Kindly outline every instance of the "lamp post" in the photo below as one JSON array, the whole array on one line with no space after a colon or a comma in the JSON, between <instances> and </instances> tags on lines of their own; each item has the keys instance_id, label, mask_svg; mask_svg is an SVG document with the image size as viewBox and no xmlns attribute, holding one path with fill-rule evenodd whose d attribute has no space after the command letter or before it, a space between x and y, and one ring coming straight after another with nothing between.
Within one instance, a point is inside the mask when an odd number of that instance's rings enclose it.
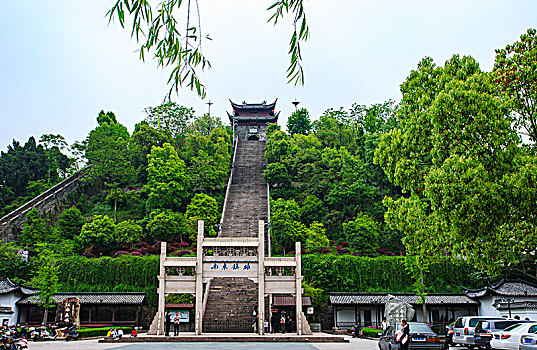
<instances>
[{"instance_id":1,"label":"lamp post","mask_svg":"<svg viewBox=\"0 0 537 350\"><path fill-rule=\"evenodd\" d=\"M295 98L295 101L292 101L292 103L295 107L295 112L297 111L297 107L300 102Z\"/></svg>"},{"instance_id":2,"label":"lamp post","mask_svg":"<svg viewBox=\"0 0 537 350\"><path fill-rule=\"evenodd\" d=\"M509 318L511 318L511 303L512 303L516 300L513 298L503 298L502 297L501 302L507 303L508 307Z\"/></svg>"}]
</instances>

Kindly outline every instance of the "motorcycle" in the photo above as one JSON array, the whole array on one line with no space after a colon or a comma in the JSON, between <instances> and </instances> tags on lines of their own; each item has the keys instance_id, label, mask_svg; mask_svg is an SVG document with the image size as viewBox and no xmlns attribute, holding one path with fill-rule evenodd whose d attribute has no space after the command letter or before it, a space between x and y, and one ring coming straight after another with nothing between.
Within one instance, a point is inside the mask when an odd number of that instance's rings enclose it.
<instances>
[{"instance_id":1,"label":"motorcycle","mask_svg":"<svg viewBox=\"0 0 537 350\"><path fill-rule=\"evenodd\" d=\"M76 327L75 325L71 325L73 326L63 328L59 330L61 331L63 336L62 338L66 340L66 341L75 340L78 338L79 334L76 329Z\"/></svg>"},{"instance_id":2,"label":"motorcycle","mask_svg":"<svg viewBox=\"0 0 537 350\"><path fill-rule=\"evenodd\" d=\"M359 323L351 328L351 333L353 338L363 338L363 334L361 325Z\"/></svg>"}]
</instances>

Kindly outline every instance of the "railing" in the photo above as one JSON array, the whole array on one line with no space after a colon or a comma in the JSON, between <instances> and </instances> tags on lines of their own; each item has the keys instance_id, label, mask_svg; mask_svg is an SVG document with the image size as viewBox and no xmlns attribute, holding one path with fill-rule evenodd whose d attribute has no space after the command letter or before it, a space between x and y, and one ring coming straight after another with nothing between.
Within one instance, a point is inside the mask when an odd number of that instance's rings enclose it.
<instances>
[{"instance_id":1,"label":"railing","mask_svg":"<svg viewBox=\"0 0 537 350\"><path fill-rule=\"evenodd\" d=\"M210 291L211 279L209 279L206 285L206 288L205 293L203 298L202 311L202 319L204 317L208 300L209 292Z\"/></svg>"},{"instance_id":2,"label":"railing","mask_svg":"<svg viewBox=\"0 0 537 350\"><path fill-rule=\"evenodd\" d=\"M267 184L267 213L268 211L267 220L267 247L267 254L269 258L271 255L271 222L270 213L271 215L270 208L270 187L268 183Z\"/></svg>"},{"instance_id":3,"label":"railing","mask_svg":"<svg viewBox=\"0 0 537 350\"><path fill-rule=\"evenodd\" d=\"M12 221L20 215L24 214L34 207L38 204L46 200L50 197L55 195L58 191L64 188L73 183L86 174L86 172L89 168L89 166L72 175L32 199L20 207L9 213L0 219L0 226L10 223Z\"/></svg>"},{"instance_id":4,"label":"railing","mask_svg":"<svg viewBox=\"0 0 537 350\"><path fill-rule=\"evenodd\" d=\"M253 316L251 319L237 321L237 320L208 321L203 320L203 332L208 333L254 333L254 321Z\"/></svg>"},{"instance_id":5,"label":"railing","mask_svg":"<svg viewBox=\"0 0 537 350\"><path fill-rule=\"evenodd\" d=\"M220 223L218 229L218 233L217 237L221 237L222 230L224 221L224 217L226 210L227 203L230 189L232 183L234 168L237 151L238 142L238 138L235 138L234 147L233 158L230 171L230 174L227 185L224 201Z\"/></svg>"}]
</instances>

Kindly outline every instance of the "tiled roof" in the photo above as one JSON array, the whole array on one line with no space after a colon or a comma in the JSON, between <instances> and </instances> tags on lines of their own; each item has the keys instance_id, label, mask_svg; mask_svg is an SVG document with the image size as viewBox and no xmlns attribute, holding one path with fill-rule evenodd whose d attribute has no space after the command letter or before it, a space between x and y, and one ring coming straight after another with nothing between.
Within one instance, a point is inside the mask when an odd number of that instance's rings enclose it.
<instances>
[{"instance_id":1,"label":"tiled roof","mask_svg":"<svg viewBox=\"0 0 537 350\"><path fill-rule=\"evenodd\" d=\"M274 299L273 306L279 307L284 306L295 306L295 300L296 300L294 296L274 296ZM305 306L311 306L311 298L308 296L303 296L302 299L302 305Z\"/></svg>"},{"instance_id":2,"label":"tiled roof","mask_svg":"<svg viewBox=\"0 0 537 350\"><path fill-rule=\"evenodd\" d=\"M117 293L110 292L106 293L88 292L90 293L59 293L53 296L53 303L57 303L68 297L75 297L79 299L80 304L88 304L127 305L142 305L145 301L145 293L137 293L133 292ZM39 299L37 295L33 295L22 299L16 303L20 305L33 305L37 304Z\"/></svg>"},{"instance_id":3,"label":"tiled roof","mask_svg":"<svg viewBox=\"0 0 537 350\"><path fill-rule=\"evenodd\" d=\"M480 289L472 290L468 289L464 289L464 293L468 296L472 298L477 298L482 297L488 295L511 296L537 296L537 285L518 279L516 280L502 280L495 284Z\"/></svg>"},{"instance_id":4,"label":"tiled roof","mask_svg":"<svg viewBox=\"0 0 537 350\"><path fill-rule=\"evenodd\" d=\"M35 289L31 287L16 283L12 281L8 278L0 278L0 295L2 294L6 294L14 292L19 292L26 295L31 295L37 292L37 289Z\"/></svg>"},{"instance_id":5,"label":"tiled roof","mask_svg":"<svg viewBox=\"0 0 537 350\"><path fill-rule=\"evenodd\" d=\"M342 305L365 305L386 304L392 296L404 302L415 305L418 304L420 299L417 295L408 293L394 293L390 294L386 293L330 293L329 300L331 304ZM425 305L449 305L472 304L478 304L478 302L471 299L465 295L461 294L427 294L425 301Z\"/></svg>"},{"instance_id":6,"label":"tiled roof","mask_svg":"<svg viewBox=\"0 0 537 350\"><path fill-rule=\"evenodd\" d=\"M193 308L194 306L194 304L192 303L166 303L165 306L165 308Z\"/></svg>"}]
</instances>

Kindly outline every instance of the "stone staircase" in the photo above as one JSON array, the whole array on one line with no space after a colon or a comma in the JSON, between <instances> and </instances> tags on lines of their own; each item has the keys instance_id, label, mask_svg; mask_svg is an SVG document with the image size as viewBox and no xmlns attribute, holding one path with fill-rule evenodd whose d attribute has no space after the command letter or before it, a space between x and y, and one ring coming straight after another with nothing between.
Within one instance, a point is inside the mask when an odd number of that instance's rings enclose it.
<instances>
[{"instance_id":1,"label":"stone staircase","mask_svg":"<svg viewBox=\"0 0 537 350\"><path fill-rule=\"evenodd\" d=\"M266 183L262 176L264 168L264 161L265 141L253 141L239 140L233 173L233 178L230 187L224 214L221 237L258 237L258 220L263 220L268 223L267 190Z\"/></svg>"},{"instance_id":2,"label":"stone staircase","mask_svg":"<svg viewBox=\"0 0 537 350\"><path fill-rule=\"evenodd\" d=\"M238 142L233 171L233 175L228 194L225 211L223 215L222 229L220 237L258 237L258 220L268 221L267 194L267 185L263 178L265 141L256 141L239 140ZM225 277L227 278L213 278L209 287L207 302L203 319L203 332L253 332L252 325L254 321L253 312L255 304L258 300L258 287L256 283L247 278Z\"/></svg>"},{"instance_id":3,"label":"stone staircase","mask_svg":"<svg viewBox=\"0 0 537 350\"><path fill-rule=\"evenodd\" d=\"M203 320L203 332L253 332L252 325L254 321L253 312L255 303L257 303L258 293L258 288L257 284L247 278L238 278L229 277L225 278L213 278L210 284L205 314Z\"/></svg>"}]
</instances>

